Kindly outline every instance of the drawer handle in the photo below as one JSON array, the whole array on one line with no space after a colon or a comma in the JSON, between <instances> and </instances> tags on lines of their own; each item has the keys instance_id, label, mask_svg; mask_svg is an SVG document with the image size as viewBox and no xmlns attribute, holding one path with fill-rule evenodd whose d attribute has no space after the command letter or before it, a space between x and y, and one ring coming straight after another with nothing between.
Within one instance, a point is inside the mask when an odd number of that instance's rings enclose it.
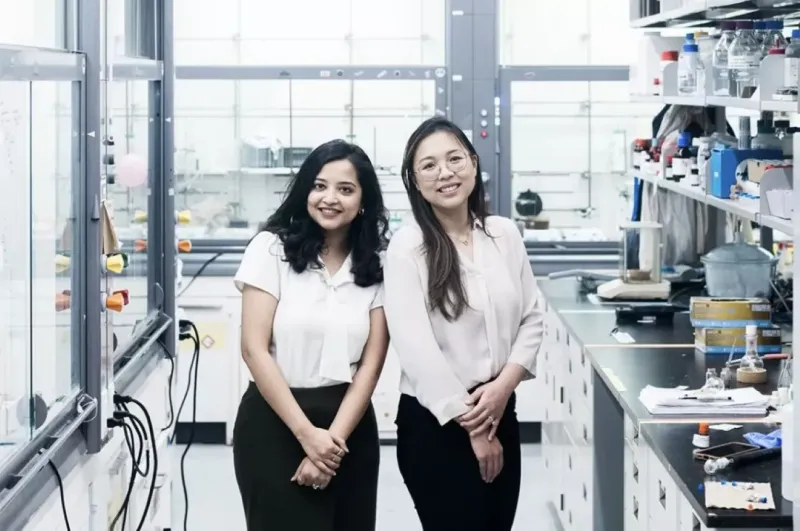
<instances>
[{"instance_id":1,"label":"drawer handle","mask_svg":"<svg viewBox=\"0 0 800 531\"><path fill-rule=\"evenodd\" d=\"M568 334L566 337L566 345L569 346L570 344L570 337Z\"/></svg>"},{"instance_id":2,"label":"drawer handle","mask_svg":"<svg viewBox=\"0 0 800 531\"><path fill-rule=\"evenodd\" d=\"M587 488L585 482L582 486L583 490L583 498L584 500L588 500L588 493Z\"/></svg>"},{"instance_id":3,"label":"drawer handle","mask_svg":"<svg viewBox=\"0 0 800 531\"><path fill-rule=\"evenodd\" d=\"M549 461L546 457L544 462L545 468L548 468L549 470Z\"/></svg>"},{"instance_id":4,"label":"drawer handle","mask_svg":"<svg viewBox=\"0 0 800 531\"><path fill-rule=\"evenodd\" d=\"M568 467L571 471L572 469L572 460L571 455L568 455Z\"/></svg>"},{"instance_id":5,"label":"drawer handle","mask_svg":"<svg viewBox=\"0 0 800 531\"><path fill-rule=\"evenodd\" d=\"M564 493L560 494L560 511L564 511L565 507L565 504Z\"/></svg>"},{"instance_id":6,"label":"drawer handle","mask_svg":"<svg viewBox=\"0 0 800 531\"><path fill-rule=\"evenodd\" d=\"M633 462L632 467L632 475L635 482L638 483L639 481L639 469L637 464Z\"/></svg>"},{"instance_id":7,"label":"drawer handle","mask_svg":"<svg viewBox=\"0 0 800 531\"><path fill-rule=\"evenodd\" d=\"M662 506L665 510L666 508L667 499L666 501L667 494L666 489L662 483L660 479L658 482L658 496L659 502Z\"/></svg>"},{"instance_id":8,"label":"drawer handle","mask_svg":"<svg viewBox=\"0 0 800 531\"><path fill-rule=\"evenodd\" d=\"M560 342L560 329L557 328L556 331L556 341L559 342Z\"/></svg>"},{"instance_id":9,"label":"drawer handle","mask_svg":"<svg viewBox=\"0 0 800 531\"><path fill-rule=\"evenodd\" d=\"M572 365L571 360L572 359L568 360L568 371L571 375L572 371Z\"/></svg>"},{"instance_id":10,"label":"drawer handle","mask_svg":"<svg viewBox=\"0 0 800 531\"><path fill-rule=\"evenodd\" d=\"M562 385L560 388L560 403L563 404L564 402L564 388Z\"/></svg>"},{"instance_id":11,"label":"drawer handle","mask_svg":"<svg viewBox=\"0 0 800 531\"><path fill-rule=\"evenodd\" d=\"M571 400L568 403L568 411L571 416L573 412L573 410Z\"/></svg>"},{"instance_id":12,"label":"drawer handle","mask_svg":"<svg viewBox=\"0 0 800 531\"><path fill-rule=\"evenodd\" d=\"M571 526L572 523L572 515L571 511L568 511L568 521Z\"/></svg>"},{"instance_id":13,"label":"drawer handle","mask_svg":"<svg viewBox=\"0 0 800 531\"><path fill-rule=\"evenodd\" d=\"M639 505L636 496L633 496L633 515L638 521L639 511Z\"/></svg>"},{"instance_id":14,"label":"drawer handle","mask_svg":"<svg viewBox=\"0 0 800 531\"><path fill-rule=\"evenodd\" d=\"M584 396L588 397L588 387L586 382L584 380L583 385L583 392Z\"/></svg>"},{"instance_id":15,"label":"drawer handle","mask_svg":"<svg viewBox=\"0 0 800 531\"><path fill-rule=\"evenodd\" d=\"M585 367L585 355L583 351L581 351L581 366Z\"/></svg>"},{"instance_id":16,"label":"drawer handle","mask_svg":"<svg viewBox=\"0 0 800 531\"><path fill-rule=\"evenodd\" d=\"M583 437L584 441L588 443L588 430L586 426L587 425L583 425Z\"/></svg>"}]
</instances>

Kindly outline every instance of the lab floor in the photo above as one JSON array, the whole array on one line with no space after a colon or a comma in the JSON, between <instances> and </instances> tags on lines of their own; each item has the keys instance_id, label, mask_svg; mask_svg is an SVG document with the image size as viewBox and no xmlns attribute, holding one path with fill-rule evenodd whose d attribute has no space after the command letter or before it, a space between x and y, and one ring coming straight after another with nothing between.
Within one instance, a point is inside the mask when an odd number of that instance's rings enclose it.
<instances>
[{"instance_id":1,"label":"lab floor","mask_svg":"<svg viewBox=\"0 0 800 531\"><path fill-rule=\"evenodd\" d=\"M192 447L187 455L185 472L187 481L190 508L188 526L188 531L245 531L240 501L233 471L231 447L199 445ZM377 531L420 531L420 526L396 464L394 447L382 446ZM543 472L540 445L524 445L523 450L523 479L519 507L514 531L555 531L544 503L547 490L547 480ZM175 511L174 515L175 529L182 529L183 510L184 506L180 483L179 466L183 446L174 446L173 466L175 482L173 492L179 498L173 506Z\"/></svg>"}]
</instances>

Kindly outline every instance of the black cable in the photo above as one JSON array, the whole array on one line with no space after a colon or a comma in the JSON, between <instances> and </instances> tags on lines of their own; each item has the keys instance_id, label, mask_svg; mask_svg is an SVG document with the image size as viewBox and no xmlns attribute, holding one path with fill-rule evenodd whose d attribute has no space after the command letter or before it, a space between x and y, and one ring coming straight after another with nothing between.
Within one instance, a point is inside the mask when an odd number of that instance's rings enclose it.
<instances>
[{"instance_id":1,"label":"black cable","mask_svg":"<svg viewBox=\"0 0 800 531\"><path fill-rule=\"evenodd\" d=\"M181 297L204 271L206 268L223 255L228 253L222 252L218 252L211 257L202 264L188 282L181 290L177 295L176 299Z\"/></svg>"},{"instance_id":2,"label":"black cable","mask_svg":"<svg viewBox=\"0 0 800 531\"><path fill-rule=\"evenodd\" d=\"M168 379L168 391L169 413L169 419L167 425L162 428L160 432L166 431L171 428L176 421L173 397L173 383L175 367L175 361L173 356L169 354L169 349L159 339L158 343L166 353L166 358L170 364L170 371Z\"/></svg>"},{"instance_id":3,"label":"black cable","mask_svg":"<svg viewBox=\"0 0 800 531\"><path fill-rule=\"evenodd\" d=\"M60 499L64 521L66 527L66 531L71 531L71 527L67 511L65 499L65 492L62 477L58 469L52 460L48 460L48 464L52 470L56 478L57 483L59 488Z\"/></svg>"},{"instance_id":4,"label":"black cable","mask_svg":"<svg viewBox=\"0 0 800 531\"><path fill-rule=\"evenodd\" d=\"M195 325L189 321L181 320L181 329L185 328L183 324L192 329L193 335L181 333L179 337L183 339L191 339L194 345L192 360L190 364L189 382L187 382L187 388L181 405L179 408L178 419L191 387L193 400L192 407L192 415L189 434L186 445L181 457L180 466L181 479L185 505L183 527L184 531L188 531L189 500L185 474L185 460L194 440L197 415L197 397L199 366L200 342L199 333ZM192 377L193 376L194 384L192 387Z\"/></svg>"},{"instance_id":5,"label":"black cable","mask_svg":"<svg viewBox=\"0 0 800 531\"><path fill-rule=\"evenodd\" d=\"M199 336L196 338L190 335L189 335L183 339L189 339L193 341L194 345L193 354L188 371L187 383L185 391L180 403L177 414L174 419L176 429L173 433L170 439L170 443L174 443L177 436L177 424L179 421L186 401L192 388L193 374L197 372L195 369L198 363L199 351Z\"/></svg>"},{"instance_id":6,"label":"black cable","mask_svg":"<svg viewBox=\"0 0 800 531\"><path fill-rule=\"evenodd\" d=\"M153 468L151 482L139 525L137 526L136 531L141 531L144 526L152 501L154 494L158 471L158 452L156 446L155 428L148 410L141 402L134 398L130 397L124 397L125 400L130 402L137 406L144 413L153 447L153 457L152 462Z\"/></svg>"}]
</instances>

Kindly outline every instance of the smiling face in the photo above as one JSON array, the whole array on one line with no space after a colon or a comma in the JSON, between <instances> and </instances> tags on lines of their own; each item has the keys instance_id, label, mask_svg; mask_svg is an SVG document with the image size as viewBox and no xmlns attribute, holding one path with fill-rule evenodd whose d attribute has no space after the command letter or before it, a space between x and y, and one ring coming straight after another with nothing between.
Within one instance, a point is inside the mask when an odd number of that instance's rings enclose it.
<instances>
[{"instance_id":1,"label":"smiling face","mask_svg":"<svg viewBox=\"0 0 800 531\"><path fill-rule=\"evenodd\" d=\"M346 230L358 214L362 204L362 190L359 183L356 170L351 162L345 159L326 163L318 174L307 199L307 209L312 219L326 232Z\"/></svg>"},{"instance_id":2,"label":"smiling face","mask_svg":"<svg viewBox=\"0 0 800 531\"><path fill-rule=\"evenodd\" d=\"M476 162L469 152L457 139L453 134L441 131L432 134L420 142L414 157L414 173L417 186L421 195L434 209L448 211L466 207L468 199L476 184Z\"/></svg>"}]
</instances>

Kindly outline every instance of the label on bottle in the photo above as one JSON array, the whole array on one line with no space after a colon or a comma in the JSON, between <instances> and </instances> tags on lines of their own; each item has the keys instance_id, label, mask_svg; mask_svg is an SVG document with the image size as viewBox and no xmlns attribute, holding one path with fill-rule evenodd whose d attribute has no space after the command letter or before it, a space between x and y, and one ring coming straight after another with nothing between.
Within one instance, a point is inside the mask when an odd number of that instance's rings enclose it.
<instances>
[{"instance_id":1,"label":"label on bottle","mask_svg":"<svg viewBox=\"0 0 800 531\"><path fill-rule=\"evenodd\" d=\"M800 63L800 58L789 57L784 60L784 85L787 87L797 87L799 83Z\"/></svg>"},{"instance_id":2,"label":"label on bottle","mask_svg":"<svg viewBox=\"0 0 800 531\"><path fill-rule=\"evenodd\" d=\"M748 54L734 55L729 55L728 60L728 67L732 70L736 70L755 69L759 67L760 61L760 53L746 53Z\"/></svg>"},{"instance_id":3,"label":"label on bottle","mask_svg":"<svg viewBox=\"0 0 800 531\"><path fill-rule=\"evenodd\" d=\"M680 178L684 177L690 173L692 164L690 158L683 158L673 157L672 164L672 174L673 178Z\"/></svg>"}]
</instances>

